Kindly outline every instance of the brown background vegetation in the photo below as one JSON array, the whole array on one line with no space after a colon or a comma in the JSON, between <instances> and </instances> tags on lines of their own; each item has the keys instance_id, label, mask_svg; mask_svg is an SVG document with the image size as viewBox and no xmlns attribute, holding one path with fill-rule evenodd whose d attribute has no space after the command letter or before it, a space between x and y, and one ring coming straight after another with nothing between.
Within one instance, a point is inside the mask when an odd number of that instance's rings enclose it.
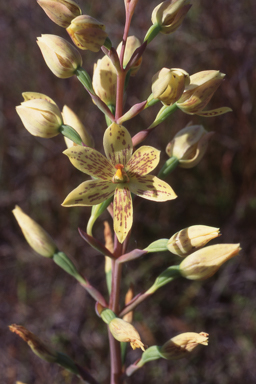
<instances>
[{"instance_id":1,"label":"brown background vegetation","mask_svg":"<svg viewBox=\"0 0 256 384\"><path fill-rule=\"evenodd\" d=\"M166 160L164 148L173 135L191 121L215 132L206 155L200 164L192 170L176 169L167 179L179 197L176 201L164 204L142 201L135 212L135 220L130 247L145 248L151 241L161 238L168 238L179 229L195 224L204 224L220 227L223 235L218 242L241 242L243 250L239 256L229 262L212 278L204 282L177 281L158 291L151 300L140 305L135 314L134 323L147 345L161 344L178 333L189 331L210 333L210 346L200 348L191 358L175 362L160 360L149 364L128 379L126 383L221 384L255 383L256 379L255 357L256 353L256 247L255 214L256 142L255 121L256 73L255 69L256 35L255 23L256 5L254 0L217 0L213 2L195 0L189 13L179 30L170 36L161 35L150 44L143 58L143 68L129 84L126 108L150 95L151 76L163 66L183 68L191 74L206 69L218 69L228 75L208 107L231 106L233 113L209 119L186 115L179 111L160 126L145 143L163 150L161 164ZM10 0L0 2L0 37L1 45L0 68L0 119L1 137L0 144L1 188L0 193L1 223L0 227L1 253L0 327L1 337L0 382L6 384L11 384L18 380L28 384L61 383L69 384L79 383L78 379L57 366L39 360L22 341L8 331L8 325L13 323L22 324L82 365L87 366L101 383L108 383L109 357L106 326L94 313L94 302L78 284L49 260L38 256L28 247L10 211L18 204L50 233L60 248L71 257L84 275L106 295L103 258L90 249L78 235L77 226L85 230L90 208L64 208L60 205L66 195L84 179L84 175L77 171L62 154L65 147L62 137L46 140L31 136L23 127L14 109L22 101L21 92L32 91L45 93L56 101L61 109L65 103L78 114L92 133L98 150L102 150L102 135L105 128L104 119L76 79L61 80L56 78L47 68L36 43L36 37L46 33L56 34L68 39L65 30L52 23L34 0ZM151 285L157 275L176 260L168 253L149 255L125 266L122 293L133 282L137 293ZM79 0L83 12L103 21L115 46L121 41L124 19L123 0L87 1ZM142 39L150 25L150 14L159 1L140 0L130 33ZM150 124L158 109L156 105L126 125L133 135ZM84 68L92 75L93 62L103 55L83 52ZM95 227L95 237L102 239L103 219L109 218L105 214ZM127 359L131 363L141 355L139 351L132 352L129 346Z\"/></svg>"}]
</instances>

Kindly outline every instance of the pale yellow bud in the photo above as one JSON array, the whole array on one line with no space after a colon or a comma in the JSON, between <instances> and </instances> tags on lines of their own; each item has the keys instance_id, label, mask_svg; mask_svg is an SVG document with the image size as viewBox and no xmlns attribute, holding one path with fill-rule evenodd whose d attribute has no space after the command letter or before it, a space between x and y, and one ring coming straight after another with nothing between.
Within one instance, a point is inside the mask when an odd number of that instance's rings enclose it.
<instances>
[{"instance_id":1,"label":"pale yellow bud","mask_svg":"<svg viewBox=\"0 0 256 384\"><path fill-rule=\"evenodd\" d=\"M14 210L12 211L21 229L26 240L31 247L39 254L45 257L52 257L57 251L57 246L47 232L43 228L27 215L23 211L20 207L16 205Z\"/></svg>"},{"instance_id":2,"label":"pale yellow bud","mask_svg":"<svg viewBox=\"0 0 256 384\"><path fill-rule=\"evenodd\" d=\"M103 58L98 60L96 64L94 64L94 69L92 81L93 88L98 97L102 100L108 105L115 105L116 101L116 93L117 75L116 70L114 66L108 56L104 56Z\"/></svg>"},{"instance_id":3,"label":"pale yellow bud","mask_svg":"<svg viewBox=\"0 0 256 384\"><path fill-rule=\"evenodd\" d=\"M203 115L207 116L216 115L230 111L229 108L224 107L220 110L208 111L213 112L212 114L208 113L202 111L209 102L215 92L224 80L225 74L219 73L221 71L209 70L207 71L202 71L190 76L190 84L186 86L184 93L178 101L177 106L184 112L188 114L194 114Z\"/></svg>"},{"instance_id":4,"label":"pale yellow bud","mask_svg":"<svg viewBox=\"0 0 256 384\"><path fill-rule=\"evenodd\" d=\"M65 105L62 112L63 120L64 124L66 124L70 126L76 130L80 136L82 140L82 141L85 145L93 148L94 146L94 141L90 133L89 132L78 117L69 107ZM66 144L68 148L76 144L71 140L66 137L64 137Z\"/></svg>"},{"instance_id":5,"label":"pale yellow bud","mask_svg":"<svg viewBox=\"0 0 256 384\"><path fill-rule=\"evenodd\" d=\"M139 334L135 328L129 323L119 318L115 318L109 322L109 329L115 339L121 342L130 342L131 346L133 349L140 348L144 351L144 345L141 341L140 335Z\"/></svg>"},{"instance_id":6,"label":"pale yellow bud","mask_svg":"<svg viewBox=\"0 0 256 384\"><path fill-rule=\"evenodd\" d=\"M153 24L159 24L161 27L160 33L167 34L174 32L181 24L192 4L189 4L189 0L166 0L158 5L153 11L151 19Z\"/></svg>"},{"instance_id":7,"label":"pale yellow bud","mask_svg":"<svg viewBox=\"0 0 256 384\"><path fill-rule=\"evenodd\" d=\"M85 15L81 15L72 20L70 25L67 29L67 31L76 46L81 49L85 50L89 50L95 52L99 51L103 45L107 37L107 33L105 31L105 26L95 19L89 16Z\"/></svg>"},{"instance_id":8,"label":"pale yellow bud","mask_svg":"<svg viewBox=\"0 0 256 384\"><path fill-rule=\"evenodd\" d=\"M218 244L216 245L208 246L197 251L186 257L181 263L179 267L180 272L182 276L188 279L193 280L203 280L208 278L215 274L222 264L231 258L238 254L241 249L239 244Z\"/></svg>"},{"instance_id":9,"label":"pale yellow bud","mask_svg":"<svg viewBox=\"0 0 256 384\"><path fill-rule=\"evenodd\" d=\"M188 332L187 333L183 333L174 337L168 341L162 346L159 349L159 351L164 358L170 360L180 359L188 356L190 352L192 352L194 348L198 346L199 344L204 345L208 345L208 334L203 332L200 333Z\"/></svg>"},{"instance_id":10,"label":"pale yellow bud","mask_svg":"<svg viewBox=\"0 0 256 384\"><path fill-rule=\"evenodd\" d=\"M62 78L68 78L74 75L75 71L82 65L82 58L79 52L68 42L64 39L58 36L52 35L43 35L37 38L37 43L43 55L45 61L47 65L50 69L57 77Z\"/></svg>"},{"instance_id":11,"label":"pale yellow bud","mask_svg":"<svg viewBox=\"0 0 256 384\"><path fill-rule=\"evenodd\" d=\"M25 127L32 135L41 137L46 138L50 138L55 136L59 134L59 129L63 123L61 113L59 109L53 100L44 95L40 94L38 99L33 97L36 93L27 92L22 94L26 101L22 102L20 106L16 107L16 110L22 121ZM45 96L45 99L42 98Z\"/></svg>"},{"instance_id":12,"label":"pale yellow bud","mask_svg":"<svg viewBox=\"0 0 256 384\"><path fill-rule=\"evenodd\" d=\"M74 1L70 0L37 0L38 3L42 8L50 19L61 27L66 28L68 27L73 19L78 16L82 13L80 8L79 7Z\"/></svg>"},{"instance_id":13,"label":"pale yellow bud","mask_svg":"<svg viewBox=\"0 0 256 384\"><path fill-rule=\"evenodd\" d=\"M123 63L124 69L132 57L132 55L137 48L141 46L141 44L138 38L134 36L129 36L127 39ZM130 75L133 76L137 73L141 65L142 61L142 57L140 57L138 61L132 66L130 70L131 70ZM117 52L120 58L122 43L121 41L117 48Z\"/></svg>"},{"instance_id":14,"label":"pale yellow bud","mask_svg":"<svg viewBox=\"0 0 256 384\"><path fill-rule=\"evenodd\" d=\"M208 145L209 140L213 134L213 133L206 131L203 126L199 125L193 126L188 126L183 129L177 133L174 137L171 142L169 142L166 148L166 152L169 157L176 157L179 161L179 166L183 168L191 168L198 164L203 157L206 152Z\"/></svg>"},{"instance_id":15,"label":"pale yellow bud","mask_svg":"<svg viewBox=\"0 0 256 384\"><path fill-rule=\"evenodd\" d=\"M167 247L169 251L179 256L183 257L196 250L203 247L205 245L211 240L219 236L220 236L219 228L201 225L196 225L183 229L176 233L168 240Z\"/></svg>"},{"instance_id":16,"label":"pale yellow bud","mask_svg":"<svg viewBox=\"0 0 256 384\"><path fill-rule=\"evenodd\" d=\"M153 97L160 100L166 105L170 105L176 102L180 98L183 93L185 88L190 82L189 75L186 71L176 68L169 69L167 68L163 68L153 76L152 81L152 89Z\"/></svg>"}]
</instances>

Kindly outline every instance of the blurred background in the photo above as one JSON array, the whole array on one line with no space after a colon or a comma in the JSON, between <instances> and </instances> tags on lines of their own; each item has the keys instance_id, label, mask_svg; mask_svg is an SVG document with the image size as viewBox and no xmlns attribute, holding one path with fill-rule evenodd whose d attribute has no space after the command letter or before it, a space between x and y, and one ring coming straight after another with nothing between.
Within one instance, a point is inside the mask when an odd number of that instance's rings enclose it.
<instances>
[{"instance_id":1,"label":"blurred background","mask_svg":"<svg viewBox=\"0 0 256 384\"><path fill-rule=\"evenodd\" d=\"M207 130L215 132L206 155L196 167L190 170L178 168L166 179L179 197L173 202L159 204L141 199L134 213L134 224L129 248L144 248L151 242L159 238L168 238L181 229L197 223L221 228L222 236L216 242L241 243L242 252L223 266L215 276L203 282L192 282L180 279L159 290L153 297L139 306L134 315L134 323L146 345L160 345L181 332L206 332L210 334L209 347L199 347L190 358L177 361L158 360L147 365L127 379L127 383L141 383L203 384L256 383L256 230L255 226L256 200L256 132L255 128L256 114L256 29L255 24L256 4L254 0L217 0L213 2L194 0L193 5L181 27L173 34L168 36L160 35L151 43L144 54L142 68L129 84L125 109L147 98L151 91L151 78L162 67L181 68L192 74L209 68L226 73L226 79L209 104L208 109L229 106L234 112L213 118L186 115L179 110L159 126L144 143L162 150L160 168L166 159L165 147L172 137L190 121L194 124L203 124ZM89 97L75 77L65 80L56 78L46 66L35 39L42 34L56 34L68 39L67 32L50 21L35 0L10 0L0 3L0 38L1 44L0 67L0 172L1 183L0 198L1 215L0 232L0 280L1 384L13 384L18 380L28 384L60 383L71 384L80 383L79 379L55 365L42 361L33 354L24 342L7 329L11 323L21 324L90 370L101 383L108 384L109 354L106 326L94 313L94 302L84 290L50 260L39 256L29 248L11 212L16 204L43 226L52 236L61 250L71 257L81 273L106 296L107 292L104 276L104 259L86 244L77 232L78 226L85 231L91 208L64 208L60 205L68 193L84 180L85 176L73 167L62 152L65 148L63 137L46 140L31 136L25 129L14 108L23 101L21 93L25 91L41 92L49 96L62 108L66 104L77 113L93 136L98 150L102 151L102 135L106 127L103 116L91 102ZM151 254L125 266L123 272L122 298L130 283L134 284L136 294L150 287L157 275L170 265L179 261L169 253ZM76 0L84 12L103 22L114 45L118 45L122 37L124 21L124 6L122 0L88 1ZM139 0L130 32L142 40L151 24L150 19L152 11L159 1ZM126 124L132 135L151 124L159 108L157 104ZM83 66L92 76L93 64L102 54L83 51ZM110 220L106 212L96 223L93 234L102 241L103 221ZM128 346L127 365L132 363L141 355L140 351L134 351Z\"/></svg>"}]
</instances>

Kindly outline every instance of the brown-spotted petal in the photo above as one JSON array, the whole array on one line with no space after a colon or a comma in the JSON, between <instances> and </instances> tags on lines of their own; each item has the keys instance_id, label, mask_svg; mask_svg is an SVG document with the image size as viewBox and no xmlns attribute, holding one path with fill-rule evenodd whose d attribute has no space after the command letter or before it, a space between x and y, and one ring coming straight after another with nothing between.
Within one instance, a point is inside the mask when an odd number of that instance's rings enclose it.
<instances>
[{"instance_id":1,"label":"brown-spotted petal","mask_svg":"<svg viewBox=\"0 0 256 384\"><path fill-rule=\"evenodd\" d=\"M90 180L84 182L71 192L69 194L61 205L66 206L90 206L99 204L106 200L113 195L116 185L109 181L94 180Z\"/></svg>"},{"instance_id":2,"label":"brown-spotted petal","mask_svg":"<svg viewBox=\"0 0 256 384\"><path fill-rule=\"evenodd\" d=\"M105 152L107 157L114 166L117 164L121 164L125 166L129 160L132 154L133 149L132 140L130 135L127 129L121 125L115 124L117 123L112 123L105 132L103 139L103 144Z\"/></svg>"},{"instance_id":3,"label":"brown-spotted petal","mask_svg":"<svg viewBox=\"0 0 256 384\"><path fill-rule=\"evenodd\" d=\"M73 146L64 151L63 153L68 156L71 162L76 168L85 173L96 178L103 180L111 180L114 175L116 171L109 161L99 152L94 149L89 147L77 146Z\"/></svg>"},{"instance_id":4,"label":"brown-spotted petal","mask_svg":"<svg viewBox=\"0 0 256 384\"><path fill-rule=\"evenodd\" d=\"M114 196L114 206L113 210L114 216L114 230L118 239L120 243L123 243L130 230L132 226L133 218L133 210L131 194L128 188L121 188L117 187Z\"/></svg>"},{"instance_id":5,"label":"brown-spotted petal","mask_svg":"<svg viewBox=\"0 0 256 384\"><path fill-rule=\"evenodd\" d=\"M135 175L140 175L138 176L146 175L155 169L159 162L160 158L160 151L154 148L155 147L146 146L142 146L134 152L134 153L128 162L126 166L126 171L127 169L128 176L132 178Z\"/></svg>"},{"instance_id":6,"label":"brown-spotted petal","mask_svg":"<svg viewBox=\"0 0 256 384\"><path fill-rule=\"evenodd\" d=\"M135 176L130 180L129 184L129 188L131 192L139 196L149 200L162 202L165 201L175 199L177 196L171 187L165 182L161 180L155 176L149 175L144 176Z\"/></svg>"}]
</instances>

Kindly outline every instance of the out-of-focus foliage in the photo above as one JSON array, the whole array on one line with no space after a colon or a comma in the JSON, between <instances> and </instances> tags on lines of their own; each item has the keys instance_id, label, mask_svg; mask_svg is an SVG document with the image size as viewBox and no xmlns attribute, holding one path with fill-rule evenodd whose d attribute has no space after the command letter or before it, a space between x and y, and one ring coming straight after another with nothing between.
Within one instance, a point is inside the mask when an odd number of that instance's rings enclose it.
<instances>
[{"instance_id":1,"label":"out-of-focus foliage","mask_svg":"<svg viewBox=\"0 0 256 384\"><path fill-rule=\"evenodd\" d=\"M256 110L253 103L256 98L256 31L255 22L256 4L254 0L217 0L213 2L195 0L181 27L171 36L159 35L148 47L143 58L143 69L129 82L126 109L147 98L151 91L151 78L161 67L182 68L190 74L211 68L226 73L226 80L210 102L209 107L230 106L235 112L209 119L186 115L179 111L157 128L144 144L164 148L174 135L190 121L215 132L204 159L192 170L177 168L167 179L180 198L159 208L157 203L137 199L135 206L135 222L130 246L144 248L157 238L168 238L180 229L197 224L211 225L221 228L223 243L241 243L243 254L230 262L207 282L175 281L136 309L135 324L145 345L161 344L179 333L189 331L210 333L208 349L200 350L190 359L174 362L159 360L138 371L127 383L157 383L160 376L162 384L216 384L255 383L256 259L255 223L256 203ZM34 0L0 1L0 34L1 44L0 67L0 184L1 223L0 228L1 279L0 302L1 355L0 366L2 383L12 384L17 380L27 383L78 383L78 380L57 367L38 360L23 343L8 332L7 325L17 323L26 326L40 337L50 341L55 348L69 355L80 364L88 367L101 383L108 383L108 345L105 324L94 314L94 302L79 285L49 260L36 256L26 243L11 212L16 203L51 234L60 249L70 256L84 275L106 295L107 289L104 280L104 260L81 239L77 231L78 226L85 230L90 208L64 208L60 205L66 195L85 178L73 167L61 152L66 148L61 136L48 140L33 137L25 130L14 108L22 101L21 92L28 91L44 93L54 99L61 109L65 103L76 112L93 135L97 150L102 150L101 135L94 134L105 129L103 116L91 102L89 97L75 78L64 80L56 78L46 66L35 39L42 34L55 34L68 39L65 30L51 22ZM157 276L174 261L173 256L163 253L129 263L124 269L125 292L131 282L135 283L135 293L148 288ZM88 1L79 0L79 5L84 13L104 22L112 42L117 46L121 39L124 21L123 0ZM139 0L130 32L142 40L150 24L151 11L160 1ZM158 110L156 106L147 110L126 125L132 134L150 125ZM94 64L103 54L81 51L85 68L91 75ZM108 216L104 214L95 227L95 236L102 237L103 222ZM128 348L128 359L131 364L141 353ZM163 150L161 166L167 158Z\"/></svg>"}]
</instances>

